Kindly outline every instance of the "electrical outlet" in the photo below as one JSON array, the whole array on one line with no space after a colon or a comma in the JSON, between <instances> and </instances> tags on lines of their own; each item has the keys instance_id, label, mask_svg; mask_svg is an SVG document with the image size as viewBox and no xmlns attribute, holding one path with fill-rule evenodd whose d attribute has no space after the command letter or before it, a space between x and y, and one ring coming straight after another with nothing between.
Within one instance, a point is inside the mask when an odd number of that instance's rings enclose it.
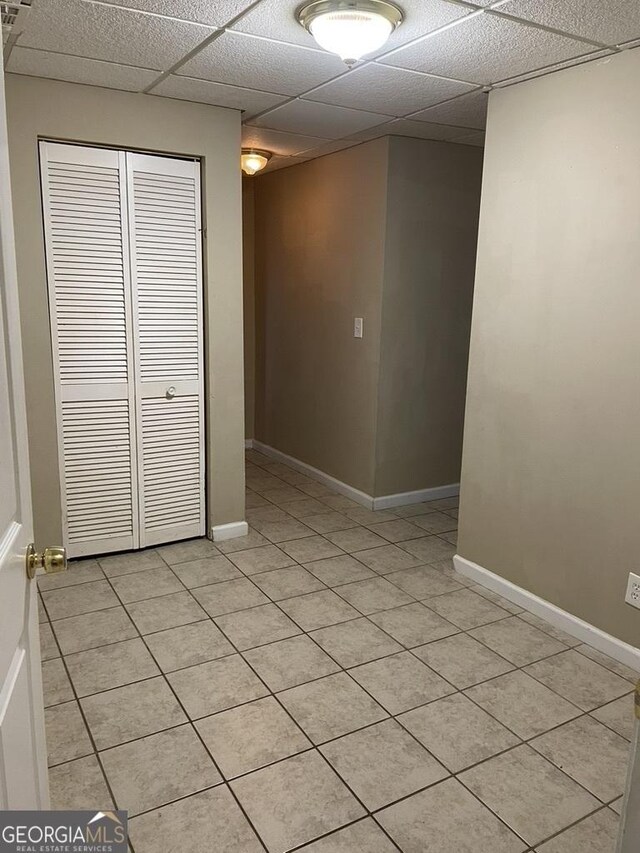
<instances>
[{"instance_id":1,"label":"electrical outlet","mask_svg":"<svg viewBox=\"0 0 640 853\"><path fill-rule=\"evenodd\" d=\"M354 320L354 338L363 338L363 318L356 317Z\"/></svg>"},{"instance_id":2,"label":"electrical outlet","mask_svg":"<svg viewBox=\"0 0 640 853\"><path fill-rule=\"evenodd\" d=\"M640 609L640 575L629 573L627 589L625 599L626 603L636 608Z\"/></svg>"}]
</instances>

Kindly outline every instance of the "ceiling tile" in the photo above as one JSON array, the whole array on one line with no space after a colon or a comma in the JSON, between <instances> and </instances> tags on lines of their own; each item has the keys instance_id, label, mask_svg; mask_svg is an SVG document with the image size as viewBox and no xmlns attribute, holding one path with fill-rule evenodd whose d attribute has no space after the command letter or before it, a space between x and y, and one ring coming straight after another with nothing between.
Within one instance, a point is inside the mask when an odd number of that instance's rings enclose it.
<instances>
[{"instance_id":1,"label":"ceiling tile","mask_svg":"<svg viewBox=\"0 0 640 853\"><path fill-rule=\"evenodd\" d=\"M500 7L500 11L579 36L612 45L640 37L640 3L636 0L558 0L511 0Z\"/></svg>"},{"instance_id":2,"label":"ceiling tile","mask_svg":"<svg viewBox=\"0 0 640 853\"><path fill-rule=\"evenodd\" d=\"M404 136L424 139L450 141L453 137L460 136L460 127L453 127L440 124L432 124L420 121L413 121L405 119L400 119L387 126L387 131L388 135L397 136Z\"/></svg>"},{"instance_id":3,"label":"ceiling tile","mask_svg":"<svg viewBox=\"0 0 640 853\"><path fill-rule=\"evenodd\" d=\"M412 120L417 120L481 129L485 127L488 101L488 93L481 90L476 91L437 105L411 116Z\"/></svg>"},{"instance_id":4,"label":"ceiling tile","mask_svg":"<svg viewBox=\"0 0 640 853\"><path fill-rule=\"evenodd\" d=\"M382 65L371 63L354 69L336 80L322 86L309 95L307 99L348 107L354 107L395 116L403 116L462 93L470 91L473 87L469 84Z\"/></svg>"},{"instance_id":5,"label":"ceiling tile","mask_svg":"<svg viewBox=\"0 0 640 853\"><path fill-rule=\"evenodd\" d=\"M274 156L269 161L265 169L258 173L257 178L264 174L299 164L307 161L308 158L304 157L286 156Z\"/></svg>"},{"instance_id":6,"label":"ceiling tile","mask_svg":"<svg viewBox=\"0 0 640 853\"><path fill-rule=\"evenodd\" d=\"M157 71L150 70L95 60L64 55L15 46L10 55L7 70L17 74L50 78L66 81L129 91L140 91L150 84L157 76Z\"/></svg>"},{"instance_id":7,"label":"ceiling tile","mask_svg":"<svg viewBox=\"0 0 640 853\"><path fill-rule=\"evenodd\" d=\"M164 70L170 67L211 34L213 29L200 25L168 19L80 0L34 0L25 28L20 37L21 46L86 57L146 68Z\"/></svg>"},{"instance_id":8,"label":"ceiling tile","mask_svg":"<svg viewBox=\"0 0 640 853\"><path fill-rule=\"evenodd\" d=\"M359 140L341 139L328 142L325 142L317 147L306 152L301 158L305 160L311 159L340 151L361 144Z\"/></svg>"},{"instance_id":9,"label":"ceiling tile","mask_svg":"<svg viewBox=\"0 0 640 853\"><path fill-rule=\"evenodd\" d=\"M105 0L111 5L129 8L203 24L219 27L223 26L249 6L253 0L198 0Z\"/></svg>"},{"instance_id":10,"label":"ceiling tile","mask_svg":"<svg viewBox=\"0 0 640 853\"><path fill-rule=\"evenodd\" d=\"M247 116L266 110L282 102L286 96L279 95L182 76L171 75L151 90L151 94L209 104L245 111Z\"/></svg>"},{"instance_id":11,"label":"ceiling tile","mask_svg":"<svg viewBox=\"0 0 640 853\"><path fill-rule=\"evenodd\" d=\"M322 51L311 50L227 31L178 70L180 74L214 81L290 95L297 95L345 71L345 65L339 58Z\"/></svg>"},{"instance_id":12,"label":"ceiling tile","mask_svg":"<svg viewBox=\"0 0 640 853\"><path fill-rule=\"evenodd\" d=\"M458 137L453 137L450 141L459 144L463 144L472 145L480 147L484 147L485 143L485 133L480 131L475 131L475 132Z\"/></svg>"},{"instance_id":13,"label":"ceiling tile","mask_svg":"<svg viewBox=\"0 0 640 853\"><path fill-rule=\"evenodd\" d=\"M335 139L355 133L388 121L388 116L303 100L295 100L277 108L253 121L255 125L293 133L297 133L330 139Z\"/></svg>"},{"instance_id":14,"label":"ceiling tile","mask_svg":"<svg viewBox=\"0 0 640 853\"><path fill-rule=\"evenodd\" d=\"M469 18L442 32L401 50L384 60L385 64L413 69L444 76L487 84L520 74L588 52L583 43L487 12Z\"/></svg>"},{"instance_id":15,"label":"ceiling tile","mask_svg":"<svg viewBox=\"0 0 640 853\"><path fill-rule=\"evenodd\" d=\"M598 59L605 58L616 54L611 50L600 50L589 54L531 72L511 78L496 84L496 88L501 88L565 69L571 67Z\"/></svg>"},{"instance_id":16,"label":"ceiling tile","mask_svg":"<svg viewBox=\"0 0 640 853\"><path fill-rule=\"evenodd\" d=\"M313 137L282 132L248 125L244 125L242 129L242 145L261 148L279 155L294 156L317 146L327 140Z\"/></svg>"},{"instance_id":17,"label":"ceiling tile","mask_svg":"<svg viewBox=\"0 0 640 853\"><path fill-rule=\"evenodd\" d=\"M242 18L232 29L305 46L317 46L312 37L297 21L294 13L302 5L301 0L263 0L258 6ZM385 46L377 54L383 53L461 17L469 14L470 9L442 0L399 0L398 4L404 11L405 19L400 27L394 32Z\"/></svg>"}]
</instances>

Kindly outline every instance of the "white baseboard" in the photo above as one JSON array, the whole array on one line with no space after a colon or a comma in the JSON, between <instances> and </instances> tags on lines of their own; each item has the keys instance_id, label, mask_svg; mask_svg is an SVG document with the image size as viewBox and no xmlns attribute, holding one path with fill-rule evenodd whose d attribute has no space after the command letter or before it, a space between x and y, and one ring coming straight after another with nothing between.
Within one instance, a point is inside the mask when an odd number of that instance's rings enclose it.
<instances>
[{"instance_id":1,"label":"white baseboard","mask_svg":"<svg viewBox=\"0 0 640 853\"><path fill-rule=\"evenodd\" d=\"M446 485L408 492L394 494L373 498L373 509L379 510L425 502L445 498L457 496L460 490L460 483Z\"/></svg>"},{"instance_id":2,"label":"white baseboard","mask_svg":"<svg viewBox=\"0 0 640 853\"><path fill-rule=\"evenodd\" d=\"M365 493L311 466L272 447L254 439L252 445L254 449L276 460L288 465L292 468L329 487L359 504L369 509L373 508L373 498Z\"/></svg>"},{"instance_id":3,"label":"white baseboard","mask_svg":"<svg viewBox=\"0 0 640 853\"><path fill-rule=\"evenodd\" d=\"M244 521L213 526L211 529L211 537L214 542L227 540L247 535L249 531L247 522Z\"/></svg>"},{"instance_id":4,"label":"white baseboard","mask_svg":"<svg viewBox=\"0 0 640 853\"><path fill-rule=\"evenodd\" d=\"M553 625L612 658L626 665L635 671L640 673L640 649L620 640L502 577L463 557L457 555L453 557L455 569L461 574L488 588L514 603L544 619Z\"/></svg>"},{"instance_id":5,"label":"white baseboard","mask_svg":"<svg viewBox=\"0 0 640 853\"><path fill-rule=\"evenodd\" d=\"M245 438L244 443L245 450L246 449L252 449L253 447L253 439L249 438Z\"/></svg>"}]
</instances>

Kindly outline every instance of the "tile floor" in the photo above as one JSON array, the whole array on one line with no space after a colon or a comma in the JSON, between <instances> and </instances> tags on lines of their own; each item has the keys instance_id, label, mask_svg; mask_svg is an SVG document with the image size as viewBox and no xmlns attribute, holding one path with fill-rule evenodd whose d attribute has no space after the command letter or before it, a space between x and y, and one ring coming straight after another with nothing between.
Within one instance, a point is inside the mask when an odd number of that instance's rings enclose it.
<instances>
[{"instance_id":1,"label":"tile floor","mask_svg":"<svg viewBox=\"0 0 640 853\"><path fill-rule=\"evenodd\" d=\"M67 574L40 578L43 666L52 804L56 808L128 808L134 853L301 851L308 853L521 853L613 853L632 722L633 672L457 574L452 567L457 521L456 500L450 499L373 513L290 468L250 450L247 454L249 536L216 545L198 540L74 563Z\"/></svg>"}]
</instances>

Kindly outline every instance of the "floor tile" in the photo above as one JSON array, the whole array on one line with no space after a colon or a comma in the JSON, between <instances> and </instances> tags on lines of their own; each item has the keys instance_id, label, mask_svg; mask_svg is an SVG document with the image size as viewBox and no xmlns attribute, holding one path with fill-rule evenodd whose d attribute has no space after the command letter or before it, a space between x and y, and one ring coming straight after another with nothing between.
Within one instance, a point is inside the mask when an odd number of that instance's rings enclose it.
<instances>
[{"instance_id":1,"label":"floor tile","mask_svg":"<svg viewBox=\"0 0 640 853\"><path fill-rule=\"evenodd\" d=\"M397 848L370 817L355 823L301 848L298 853L397 853Z\"/></svg>"},{"instance_id":2,"label":"floor tile","mask_svg":"<svg viewBox=\"0 0 640 853\"><path fill-rule=\"evenodd\" d=\"M454 692L455 688L448 683L409 652L403 652L350 669L349 674L392 715L398 714Z\"/></svg>"},{"instance_id":3,"label":"floor tile","mask_svg":"<svg viewBox=\"0 0 640 853\"><path fill-rule=\"evenodd\" d=\"M94 810L99 809L104 811L112 809L114 805L96 755L90 755L49 769L49 784L52 810Z\"/></svg>"},{"instance_id":4,"label":"floor tile","mask_svg":"<svg viewBox=\"0 0 640 853\"><path fill-rule=\"evenodd\" d=\"M210 790L200 793L132 819L129 823L130 838L137 853L158 853L158 839L161 839L162 853L177 853L211 851L214 842L217 849L226 853L263 853L263 848L229 790L224 786L218 786Z\"/></svg>"},{"instance_id":5,"label":"floor tile","mask_svg":"<svg viewBox=\"0 0 640 853\"><path fill-rule=\"evenodd\" d=\"M458 529L438 534L440 538L452 545L456 546L458 539Z\"/></svg>"},{"instance_id":6,"label":"floor tile","mask_svg":"<svg viewBox=\"0 0 640 853\"><path fill-rule=\"evenodd\" d=\"M232 553L255 548L256 547L269 544L268 540L261 534L251 528L249 532L246 536L238 537L216 543L216 547L223 553L228 555Z\"/></svg>"},{"instance_id":7,"label":"floor tile","mask_svg":"<svg viewBox=\"0 0 640 853\"><path fill-rule=\"evenodd\" d=\"M91 742L77 702L71 701L66 703L53 706L44 710L48 761L49 766L58 764L90 754L93 750Z\"/></svg>"},{"instance_id":8,"label":"floor tile","mask_svg":"<svg viewBox=\"0 0 640 853\"><path fill-rule=\"evenodd\" d=\"M307 518L322 512L327 508L315 499L310 497L306 497L298 500L288 502L283 505L287 513L295 518L303 520L307 525Z\"/></svg>"},{"instance_id":9,"label":"floor tile","mask_svg":"<svg viewBox=\"0 0 640 853\"><path fill-rule=\"evenodd\" d=\"M441 512L436 511L422 515L414 516L410 520L414 525L431 534L439 534L457 529L457 520Z\"/></svg>"},{"instance_id":10,"label":"floor tile","mask_svg":"<svg viewBox=\"0 0 640 853\"><path fill-rule=\"evenodd\" d=\"M210 620L206 620L174 628L146 636L145 640L152 654L163 672L168 672L216 659L234 653L234 649L221 632Z\"/></svg>"},{"instance_id":11,"label":"floor tile","mask_svg":"<svg viewBox=\"0 0 640 853\"><path fill-rule=\"evenodd\" d=\"M435 536L427 536L422 538L408 541L402 543L402 547L414 556L423 562L428 563L447 558L452 558L456 552L456 547Z\"/></svg>"},{"instance_id":12,"label":"floor tile","mask_svg":"<svg viewBox=\"0 0 640 853\"><path fill-rule=\"evenodd\" d=\"M566 646L515 616L472 630L469 634L517 666L524 666L533 662L566 650Z\"/></svg>"},{"instance_id":13,"label":"floor tile","mask_svg":"<svg viewBox=\"0 0 640 853\"><path fill-rule=\"evenodd\" d=\"M325 585L305 569L300 566L294 566L286 568L279 569L253 576L253 581L271 600L278 601L307 593L325 589Z\"/></svg>"},{"instance_id":14,"label":"floor tile","mask_svg":"<svg viewBox=\"0 0 640 853\"><path fill-rule=\"evenodd\" d=\"M233 655L170 673L167 677L170 683L190 717L195 720L264 696L269 692L240 655Z\"/></svg>"},{"instance_id":15,"label":"floor tile","mask_svg":"<svg viewBox=\"0 0 640 853\"><path fill-rule=\"evenodd\" d=\"M76 561L70 561L67 570L60 573L39 575L37 579L38 588L41 592L68 587L88 582L95 581L104 580L104 574L98 564L95 560L78 560Z\"/></svg>"},{"instance_id":16,"label":"floor tile","mask_svg":"<svg viewBox=\"0 0 640 853\"><path fill-rule=\"evenodd\" d=\"M528 746L523 745L493 758L461 774L460 779L482 801L530 845L534 845L575 822L597 808L599 802L568 777Z\"/></svg>"},{"instance_id":17,"label":"floor tile","mask_svg":"<svg viewBox=\"0 0 640 853\"><path fill-rule=\"evenodd\" d=\"M179 592L185 589L172 570L168 567L151 569L112 578L112 584L119 598L124 604Z\"/></svg>"},{"instance_id":18,"label":"floor tile","mask_svg":"<svg viewBox=\"0 0 640 853\"><path fill-rule=\"evenodd\" d=\"M308 636L296 636L244 652L244 658L273 692L279 691L337 672L341 668Z\"/></svg>"},{"instance_id":19,"label":"floor tile","mask_svg":"<svg viewBox=\"0 0 640 853\"><path fill-rule=\"evenodd\" d=\"M275 604L268 604L218 617L214 620L238 650L242 651L292 636L300 633L300 629Z\"/></svg>"},{"instance_id":20,"label":"floor tile","mask_svg":"<svg viewBox=\"0 0 640 853\"><path fill-rule=\"evenodd\" d=\"M183 592L129 604L126 609L140 632L144 634L164 630L181 625L203 620L208 616L189 592Z\"/></svg>"},{"instance_id":21,"label":"floor tile","mask_svg":"<svg viewBox=\"0 0 640 853\"><path fill-rule=\"evenodd\" d=\"M108 582L104 580L76 585L43 593L42 597L51 621L85 613L97 611L118 605L119 601Z\"/></svg>"},{"instance_id":22,"label":"floor tile","mask_svg":"<svg viewBox=\"0 0 640 853\"><path fill-rule=\"evenodd\" d=\"M471 590L467 589L462 589L457 591L425 600L425 604L440 615L463 630L467 630L487 624L509 616L509 613Z\"/></svg>"},{"instance_id":23,"label":"floor tile","mask_svg":"<svg viewBox=\"0 0 640 853\"><path fill-rule=\"evenodd\" d=\"M434 641L456 633L459 629L420 603L411 604L373 614L369 619L399 642L408 647L413 647Z\"/></svg>"},{"instance_id":24,"label":"floor tile","mask_svg":"<svg viewBox=\"0 0 640 853\"><path fill-rule=\"evenodd\" d=\"M44 607L40 594L39 593L37 598L38 610L38 618L39 624L46 623L48 622L48 616Z\"/></svg>"},{"instance_id":25,"label":"floor tile","mask_svg":"<svg viewBox=\"0 0 640 853\"><path fill-rule=\"evenodd\" d=\"M566 724L531 741L531 746L560 768L569 776L603 801L609 801L624 793L628 762L629 746L627 741L587 715Z\"/></svg>"},{"instance_id":26,"label":"floor tile","mask_svg":"<svg viewBox=\"0 0 640 853\"><path fill-rule=\"evenodd\" d=\"M351 732L362 727L386 718L388 714L368 694L345 673L339 673L281 692L278 698L301 727L314 743L318 744Z\"/></svg>"},{"instance_id":27,"label":"floor tile","mask_svg":"<svg viewBox=\"0 0 640 853\"><path fill-rule=\"evenodd\" d=\"M54 629L63 654L68 654L136 637L138 634L134 625L123 606L67 618L55 622Z\"/></svg>"},{"instance_id":28,"label":"floor tile","mask_svg":"<svg viewBox=\"0 0 640 853\"><path fill-rule=\"evenodd\" d=\"M471 587L477 594L481 595L509 612L515 615L525 612L522 607L513 603L489 589L479 584L472 584Z\"/></svg>"},{"instance_id":29,"label":"floor tile","mask_svg":"<svg viewBox=\"0 0 640 853\"><path fill-rule=\"evenodd\" d=\"M628 740L632 740L635 722L634 705L634 695L632 693L590 712L592 716L623 737Z\"/></svg>"},{"instance_id":30,"label":"floor tile","mask_svg":"<svg viewBox=\"0 0 640 853\"><path fill-rule=\"evenodd\" d=\"M434 500L427 502L427 508L431 509L442 510L457 509L459 505L459 495L451 496L451 497Z\"/></svg>"},{"instance_id":31,"label":"floor tile","mask_svg":"<svg viewBox=\"0 0 640 853\"><path fill-rule=\"evenodd\" d=\"M427 566L420 566L385 575L388 580L417 599L426 599L433 596L437 596L462 589L461 585L435 568Z\"/></svg>"},{"instance_id":32,"label":"floor tile","mask_svg":"<svg viewBox=\"0 0 640 853\"><path fill-rule=\"evenodd\" d=\"M244 774L303 751L311 747L311 743L273 697L267 697L200 720L196 727L223 774L228 779Z\"/></svg>"},{"instance_id":33,"label":"floor tile","mask_svg":"<svg viewBox=\"0 0 640 853\"><path fill-rule=\"evenodd\" d=\"M575 651L568 651L526 668L528 673L584 710L591 710L623 695L629 691L629 686L626 680Z\"/></svg>"},{"instance_id":34,"label":"floor tile","mask_svg":"<svg viewBox=\"0 0 640 853\"><path fill-rule=\"evenodd\" d=\"M56 639L51 627L47 622L38 626L39 628L41 659L44 661L60 657L60 652L56 643Z\"/></svg>"},{"instance_id":35,"label":"floor tile","mask_svg":"<svg viewBox=\"0 0 640 853\"><path fill-rule=\"evenodd\" d=\"M266 505L253 510L246 511L246 518L253 528L260 532L266 524L290 520L291 516L281 508L271 504Z\"/></svg>"},{"instance_id":36,"label":"floor tile","mask_svg":"<svg viewBox=\"0 0 640 853\"><path fill-rule=\"evenodd\" d=\"M462 587L471 588L477 593L477 585L469 578L458 572L455 568L451 558L446 558L441 560L437 560L429 564L431 568L434 568L457 583ZM506 612L512 612L510 609Z\"/></svg>"},{"instance_id":37,"label":"floor tile","mask_svg":"<svg viewBox=\"0 0 640 853\"><path fill-rule=\"evenodd\" d=\"M211 617L223 615L263 604L269 603L269 598L253 583L247 578L241 578L222 582L199 588L193 590L193 595Z\"/></svg>"},{"instance_id":38,"label":"floor tile","mask_svg":"<svg viewBox=\"0 0 640 853\"><path fill-rule=\"evenodd\" d=\"M620 815L622 810L623 801L623 797L618 798L618 799L611 803L609 807L612 809L615 814Z\"/></svg>"},{"instance_id":39,"label":"floor tile","mask_svg":"<svg viewBox=\"0 0 640 853\"><path fill-rule=\"evenodd\" d=\"M587 645L582 644L576 648L576 651L596 662L613 672L629 681L635 685L639 677L639 673L622 663L613 659L599 651Z\"/></svg>"},{"instance_id":40,"label":"floor tile","mask_svg":"<svg viewBox=\"0 0 640 853\"><path fill-rule=\"evenodd\" d=\"M547 621L528 611L524 611L518 616L525 621L533 625L561 642L568 647L574 647L580 645L580 641L574 637L559 629L552 625Z\"/></svg>"},{"instance_id":41,"label":"floor tile","mask_svg":"<svg viewBox=\"0 0 640 853\"><path fill-rule=\"evenodd\" d=\"M364 615L414 602L412 597L381 577L369 579L337 587L338 594Z\"/></svg>"},{"instance_id":42,"label":"floor tile","mask_svg":"<svg viewBox=\"0 0 640 853\"><path fill-rule=\"evenodd\" d=\"M413 653L458 689L466 688L512 670L513 665L466 634L459 634L413 649Z\"/></svg>"},{"instance_id":43,"label":"floor tile","mask_svg":"<svg viewBox=\"0 0 640 853\"><path fill-rule=\"evenodd\" d=\"M349 620L360 616L359 612L341 598L333 590L325 590L284 600L279 603L280 608L286 612L304 631L310 631Z\"/></svg>"},{"instance_id":44,"label":"floor tile","mask_svg":"<svg viewBox=\"0 0 640 853\"><path fill-rule=\"evenodd\" d=\"M277 487L263 491L262 494L266 499L275 504L284 506L290 502L298 501L304 498L304 494L293 486L286 484L286 485L281 482Z\"/></svg>"},{"instance_id":45,"label":"floor tile","mask_svg":"<svg viewBox=\"0 0 640 853\"><path fill-rule=\"evenodd\" d=\"M430 508L428 503L424 502L417 503L400 506L393 509L394 514L402 518L411 518L423 515L429 512L436 512L437 510Z\"/></svg>"},{"instance_id":46,"label":"floor tile","mask_svg":"<svg viewBox=\"0 0 640 853\"><path fill-rule=\"evenodd\" d=\"M360 504L343 495L335 494L330 494L330 495L322 498L322 502L333 509L341 511L355 510L361 508Z\"/></svg>"},{"instance_id":47,"label":"floor tile","mask_svg":"<svg viewBox=\"0 0 640 853\"><path fill-rule=\"evenodd\" d=\"M100 755L106 775L117 802L118 808L127 809L130 816L152 809L218 784L221 778L205 748L191 726L185 725L162 732L104 751Z\"/></svg>"},{"instance_id":48,"label":"floor tile","mask_svg":"<svg viewBox=\"0 0 640 853\"><path fill-rule=\"evenodd\" d=\"M115 577L120 575L142 571L154 568L161 568L166 565L158 552L152 548L148 550L126 552L119 554L115 554L99 558L98 562L107 577Z\"/></svg>"},{"instance_id":49,"label":"floor tile","mask_svg":"<svg viewBox=\"0 0 640 853\"><path fill-rule=\"evenodd\" d=\"M466 695L522 738L527 739L547 731L580 715L580 709L521 671L516 671L501 676L466 690Z\"/></svg>"},{"instance_id":50,"label":"floor tile","mask_svg":"<svg viewBox=\"0 0 640 853\"><path fill-rule=\"evenodd\" d=\"M418 527L410 521L402 519L394 519L396 520L385 521L368 525L368 529L392 543L415 539L425 536L425 531Z\"/></svg>"},{"instance_id":51,"label":"floor tile","mask_svg":"<svg viewBox=\"0 0 640 853\"><path fill-rule=\"evenodd\" d=\"M344 555L307 563L305 567L320 580L328 586L332 587L355 581L376 577L374 573L357 560L348 555Z\"/></svg>"},{"instance_id":52,"label":"floor tile","mask_svg":"<svg viewBox=\"0 0 640 853\"><path fill-rule=\"evenodd\" d=\"M520 743L519 739L498 722L461 694L455 694L403 714L398 719L433 755L453 773L458 772Z\"/></svg>"},{"instance_id":53,"label":"floor tile","mask_svg":"<svg viewBox=\"0 0 640 853\"><path fill-rule=\"evenodd\" d=\"M322 498L336 495L333 490L321 483L317 482L309 482L311 483L298 484L298 488L306 494L318 498Z\"/></svg>"},{"instance_id":54,"label":"floor tile","mask_svg":"<svg viewBox=\"0 0 640 853\"><path fill-rule=\"evenodd\" d=\"M250 819L265 843L270 853L282 853L352 821L365 814L362 807L317 752L313 751L298 755L243 777L230 784Z\"/></svg>"},{"instance_id":55,"label":"floor tile","mask_svg":"<svg viewBox=\"0 0 640 853\"><path fill-rule=\"evenodd\" d=\"M304 517L304 523L319 534L325 534L357 526L358 522L341 513L335 511L331 511L325 506L324 511Z\"/></svg>"},{"instance_id":56,"label":"floor tile","mask_svg":"<svg viewBox=\"0 0 640 853\"><path fill-rule=\"evenodd\" d=\"M267 501L256 493L255 493L247 489L245 499L245 505L247 509L255 508L263 506L268 505Z\"/></svg>"},{"instance_id":57,"label":"floor tile","mask_svg":"<svg viewBox=\"0 0 640 853\"><path fill-rule=\"evenodd\" d=\"M299 563L306 563L341 555L344 552L338 547L324 537L318 535L312 536L288 542L282 542L280 546L287 554Z\"/></svg>"},{"instance_id":58,"label":"floor tile","mask_svg":"<svg viewBox=\"0 0 640 853\"><path fill-rule=\"evenodd\" d=\"M353 520L358 524L362 525L366 525L394 519L398 517L396 509L392 510L377 510L373 511L361 506L349 507L344 510L344 514Z\"/></svg>"},{"instance_id":59,"label":"floor tile","mask_svg":"<svg viewBox=\"0 0 640 853\"><path fill-rule=\"evenodd\" d=\"M301 521L290 519L290 520L265 524L261 531L264 537L273 543L281 543L314 535L314 532Z\"/></svg>"},{"instance_id":60,"label":"floor tile","mask_svg":"<svg viewBox=\"0 0 640 853\"><path fill-rule=\"evenodd\" d=\"M181 563L173 566L173 570L185 587L190 589L242 577L241 573L225 555L220 555Z\"/></svg>"},{"instance_id":61,"label":"floor tile","mask_svg":"<svg viewBox=\"0 0 640 853\"><path fill-rule=\"evenodd\" d=\"M537 847L537 853L614 853L618 834L618 818L609 809L603 809L588 817L549 841Z\"/></svg>"},{"instance_id":62,"label":"floor tile","mask_svg":"<svg viewBox=\"0 0 640 853\"><path fill-rule=\"evenodd\" d=\"M388 544L385 539L373 532L363 527L355 527L347 529L325 534L328 539L344 551L350 553Z\"/></svg>"},{"instance_id":63,"label":"floor tile","mask_svg":"<svg viewBox=\"0 0 640 853\"><path fill-rule=\"evenodd\" d=\"M441 780L450 774L423 747L394 720L387 720L345 736L321 747L321 751L353 792L370 811L376 810L431 784Z\"/></svg>"},{"instance_id":64,"label":"floor tile","mask_svg":"<svg viewBox=\"0 0 640 853\"><path fill-rule=\"evenodd\" d=\"M218 549L213 542L205 538L195 539L177 542L162 546L156 549L164 561L171 566L184 562L214 556L220 553Z\"/></svg>"},{"instance_id":65,"label":"floor tile","mask_svg":"<svg viewBox=\"0 0 640 853\"><path fill-rule=\"evenodd\" d=\"M455 779L448 779L385 809L376 815L376 819L396 842L404 853L425 853L430 850L439 853L511 853L521 853L526 845L511 832L486 808Z\"/></svg>"},{"instance_id":66,"label":"floor tile","mask_svg":"<svg viewBox=\"0 0 640 853\"><path fill-rule=\"evenodd\" d=\"M42 662L42 677L44 700L44 706L48 707L70 701L75 698L73 692L67 673L61 658L58 658Z\"/></svg>"},{"instance_id":67,"label":"floor tile","mask_svg":"<svg viewBox=\"0 0 640 853\"><path fill-rule=\"evenodd\" d=\"M98 750L102 750L121 743L139 738L186 722L186 717L162 676L87 697L80 701Z\"/></svg>"},{"instance_id":68,"label":"floor tile","mask_svg":"<svg viewBox=\"0 0 640 853\"><path fill-rule=\"evenodd\" d=\"M251 548L233 553L229 555L229 559L246 575L252 575L261 572L293 565L294 561L277 546L268 544L255 548Z\"/></svg>"},{"instance_id":69,"label":"floor tile","mask_svg":"<svg viewBox=\"0 0 640 853\"><path fill-rule=\"evenodd\" d=\"M65 658L69 673L78 697L86 696L158 675L160 671L142 640L137 638L69 655Z\"/></svg>"},{"instance_id":70,"label":"floor tile","mask_svg":"<svg viewBox=\"0 0 640 853\"><path fill-rule=\"evenodd\" d=\"M311 635L317 643L343 667L351 667L397 652L402 651L402 647L370 621L364 618L360 618L314 631Z\"/></svg>"},{"instance_id":71,"label":"floor tile","mask_svg":"<svg viewBox=\"0 0 640 853\"><path fill-rule=\"evenodd\" d=\"M395 545L386 545L381 547L363 550L357 553L357 559L364 564L377 573L382 575L419 565L419 561L414 557Z\"/></svg>"}]
</instances>

